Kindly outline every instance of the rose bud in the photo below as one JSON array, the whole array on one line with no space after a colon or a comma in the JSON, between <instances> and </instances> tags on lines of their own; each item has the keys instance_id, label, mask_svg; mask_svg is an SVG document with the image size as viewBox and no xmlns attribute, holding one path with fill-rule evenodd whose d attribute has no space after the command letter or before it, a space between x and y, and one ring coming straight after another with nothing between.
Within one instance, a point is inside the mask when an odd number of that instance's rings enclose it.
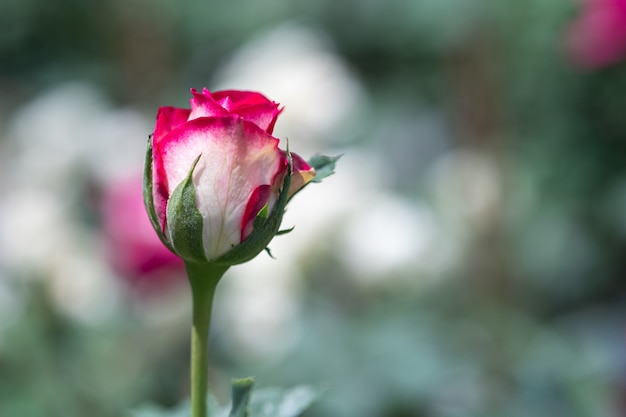
<instances>
[{"instance_id":1,"label":"rose bud","mask_svg":"<svg viewBox=\"0 0 626 417\"><path fill-rule=\"evenodd\" d=\"M192 89L191 110L165 106L159 109L154 132L148 144L144 177L144 200L153 226L163 243L185 261L229 266L250 260L263 250L277 233L288 200L315 177L315 169L297 155L278 148L279 140L271 135L276 120L281 111L278 104L255 92L235 91L210 92L204 88L201 93Z\"/></svg>"}]
</instances>

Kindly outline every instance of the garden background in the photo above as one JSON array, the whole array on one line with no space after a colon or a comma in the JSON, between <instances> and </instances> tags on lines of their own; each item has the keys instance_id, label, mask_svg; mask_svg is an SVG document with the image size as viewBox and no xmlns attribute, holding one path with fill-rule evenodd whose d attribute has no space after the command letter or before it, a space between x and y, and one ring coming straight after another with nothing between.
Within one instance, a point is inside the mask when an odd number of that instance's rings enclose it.
<instances>
[{"instance_id":1,"label":"garden background","mask_svg":"<svg viewBox=\"0 0 626 417\"><path fill-rule=\"evenodd\" d=\"M0 9L0 416L114 417L148 402L171 408L188 395L190 296L180 264L160 247L144 213L139 189L145 146L159 105L187 106L190 88L258 90L285 107L274 133L307 159L315 152L343 155L333 176L294 199L282 224L295 230L271 242L274 260L263 253L249 264L231 268L218 287L211 344L210 384L221 402L228 402L230 377L256 376L257 386L309 384L328 388L307 417L626 416L625 299L626 291L626 69L626 13L620 0L529 0L525 1L451 0L183 1L1 0Z\"/></svg>"}]
</instances>

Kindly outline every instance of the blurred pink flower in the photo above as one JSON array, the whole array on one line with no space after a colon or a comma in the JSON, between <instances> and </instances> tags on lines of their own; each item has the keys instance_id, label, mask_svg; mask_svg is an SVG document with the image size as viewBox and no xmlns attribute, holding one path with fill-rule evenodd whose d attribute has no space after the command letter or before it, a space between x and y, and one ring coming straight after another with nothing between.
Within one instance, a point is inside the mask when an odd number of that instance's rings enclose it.
<instances>
[{"instance_id":1,"label":"blurred pink flower","mask_svg":"<svg viewBox=\"0 0 626 417\"><path fill-rule=\"evenodd\" d=\"M598 69L615 63L626 57L626 0L583 0L581 12L577 19L570 24L566 36L566 48L571 59L580 66L586 69Z\"/></svg>"},{"instance_id":2,"label":"blurred pink flower","mask_svg":"<svg viewBox=\"0 0 626 417\"><path fill-rule=\"evenodd\" d=\"M102 191L100 202L100 210L102 217L102 228L109 259L115 269L134 286L141 290L154 290L163 289L175 281L182 280L185 276L183 262L163 245L155 233L145 209L143 201L141 174L136 177L115 181L107 185Z\"/></svg>"}]
</instances>

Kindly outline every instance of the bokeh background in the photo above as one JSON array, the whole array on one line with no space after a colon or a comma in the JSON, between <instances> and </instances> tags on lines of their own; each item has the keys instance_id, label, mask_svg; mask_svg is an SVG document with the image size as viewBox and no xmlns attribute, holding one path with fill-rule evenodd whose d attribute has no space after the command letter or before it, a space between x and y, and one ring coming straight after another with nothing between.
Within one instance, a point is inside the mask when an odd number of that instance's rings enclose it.
<instances>
[{"instance_id":1,"label":"bokeh background","mask_svg":"<svg viewBox=\"0 0 626 417\"><path fill-rule=\"evenodd\" d=\"M329 387L307 417L626 416L625 300L626 290L626 35L626 2L619 0L530 0L524 1L452 0L182 1L160 0L1 0L0 11L0 416L114 417L147 403L172 408L188 395L189 294L180 263L160 247L144 215L140 194L144 149L158 105L187 106L190 87L256 89L285 106L274 133L301 155L344 153L335 175L297 195L283 224L296 230L271 242L275 261L263 254L249 264L232 268L219 285L212 332L210 381L219 401L228 402L230 377L256 376L258 386L310 384Z\"/></svg>"}]
</instances>

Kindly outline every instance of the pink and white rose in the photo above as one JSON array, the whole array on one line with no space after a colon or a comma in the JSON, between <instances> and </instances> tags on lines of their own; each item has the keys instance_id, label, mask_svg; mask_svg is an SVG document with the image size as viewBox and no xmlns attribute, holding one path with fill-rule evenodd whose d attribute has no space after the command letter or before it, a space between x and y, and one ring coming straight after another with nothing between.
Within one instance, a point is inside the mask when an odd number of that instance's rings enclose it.
<instances>
[{"instance_id":1,"label":"pink and white rose","mask_svg":"<svg viewBox=\"0 0 626 417\"><path fill-rule=\"evenodd\" d=\"M277 232L286 202L298 191L315 177L316 171L298 155L279 149L279 140L271 135L281 109L278 104L255 92L239 91L221 91L212 93L204 88L201 93L192 88L191 108L161 107L158 112L155 128L149 144L144 183L144 199L154 227L164 243L186 261L234 264L249 260L262 250Z\"/></svg>"}]
</instances>

